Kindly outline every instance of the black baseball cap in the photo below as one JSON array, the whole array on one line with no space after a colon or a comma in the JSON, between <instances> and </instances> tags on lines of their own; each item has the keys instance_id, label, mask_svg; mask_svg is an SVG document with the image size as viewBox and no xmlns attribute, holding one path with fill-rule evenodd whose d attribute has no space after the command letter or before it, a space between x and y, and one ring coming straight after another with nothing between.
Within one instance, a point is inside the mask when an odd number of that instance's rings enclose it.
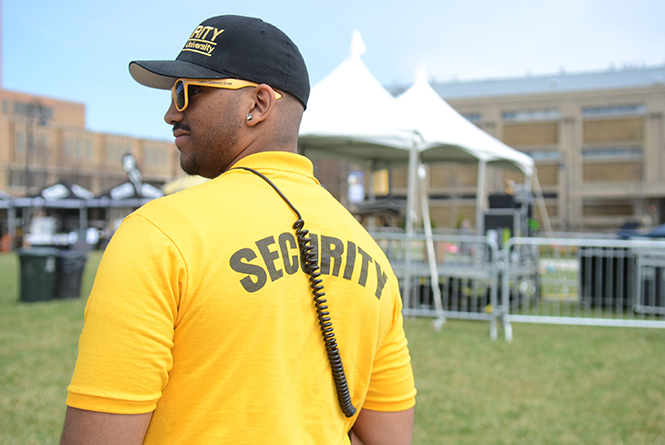
<instances>
[{"instance_id":1,"label":"black baseball cap","mask_svg":"<svg viewBox=\"0 0 665 445\"><path fill-rule=\"evenodd\" d=\"M175 60L161 61L132 61L129 65L130 74L139 83L149 87L161 89L170 89L178 78L210 79L234 78L265 84L293 95L306 107L310 89L308 73L304 60L298 48L287 35L273 25L256 18L232 15L224 15L210 18L204 21L196 28Z\"/></svg>"}]
</instances>

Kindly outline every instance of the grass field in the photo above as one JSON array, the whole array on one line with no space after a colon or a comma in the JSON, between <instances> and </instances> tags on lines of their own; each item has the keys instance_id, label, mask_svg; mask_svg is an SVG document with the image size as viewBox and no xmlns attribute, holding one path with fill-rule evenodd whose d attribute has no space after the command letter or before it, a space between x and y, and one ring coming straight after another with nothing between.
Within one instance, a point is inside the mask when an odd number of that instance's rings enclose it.
<instances>
[{"instance_id":1,"label":"grass field","mask_svg":"<svg viewBox=\"0 0 665 445\"><path fill-rule=\"evenodd\" d=\"M433 331L428 319L410 319L406 322L418 392L413 444L665 444L665 330L529 325L514 325L515 340L511 343L489 340L487 323L450 320L439 333ZM0 444L57 444L65 412L66 389L76 357L76 346L82 323L85 299L39 303L19 303L18 298L19 259L14 254L0 254ZM88 294L100 255L94 252L87 263L83 284L83 295Z\"/></svg>"}]
</instances>

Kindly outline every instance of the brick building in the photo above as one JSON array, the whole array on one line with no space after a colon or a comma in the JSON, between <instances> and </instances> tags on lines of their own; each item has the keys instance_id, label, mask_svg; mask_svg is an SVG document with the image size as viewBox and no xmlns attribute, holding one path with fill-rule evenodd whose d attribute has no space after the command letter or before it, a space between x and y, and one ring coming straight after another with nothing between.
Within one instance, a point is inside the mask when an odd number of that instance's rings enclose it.
<instances>
[{"instance_id":1,"label":"brick building","mask_svg":"<svg viewBox=\"0 0 665 445\"><path fill-rule=\"evenodd\" d=\"M531 155L535 161L550 219L555 230L570 231L614 231L626 222L635 221L647 227L665 222L665 66L645 68L630 68L610 71L463 82L433 83L433 87L448 103L481 128L510 146ZM159 186L181 174L177 150L172 142L133 138L128 136L91 132L86 129L84 104L0 89L0 189L18 197L29 194L58 181L67 180L99 193L127 180L120 160L125 153L134 154L146 182ZM457 227L462 219L475 220L476 165L440 164L428 165L431 216L436 228ZM349 163L335 161L316 161L315 170L324 185L344 203ZM506 179L523 180L518 173L488 168L487 187L489 193L502 190ZM391 172L392 193L398 198L406 195L406 169ZM408 87L390 87L395 96Z\"/></svg>"},{"instance_id":2,"label":"brick building","mask_svg":"<svg viewBox=\"0 0 665 445\"><path fill-rule=\"evenodd\" d=\"M121 157L130 152L136 158L145 182L159 186L180 174L176 148L172 142L135 138L126 136L93 132L86 129L85 104L39 96L32 94L5 90L0 88L0 190L15 196L23 196L38 192L41 188L63 180L75 183L96 193L107 190L126 181L127 176L122 167Z\"/></svg>"},{"instance_id":3,"label":"brick building","mask_svg":"<svg viewBox=\"0 0 665 445\"><path fill-rule=\"evenodd\" d=\"M4 90L0 90L0 189L18 197L34 193L44 187L63 180L75 183L96 193L105 191L126 181L128 176L123 169L121 159L124 154L130 153L135 156L145 182L160 186L180 173L175 145L171 142L136 138L120 135L93 132L86 129L85 116L85 105L61 100Z\"/></svg>"},{"instance_id":4,"label":"brick building","mask_svg":"<svg viewBox=\"0 0 665 445\"><path fill-rule=\"evenodd\" d=\"M487 132L514 148L531 155L535 161L549 216L556 231L614 231L625 223L634 221L648 227L665 222L665 66L644 68L630 68L597 72L463 82L431 83L438 94L459 112ZM429 166L430 205L433 219L438 227L454 227L462 217L474 220L476 169L474 165L437 164ZM523 180L518 173L491 169L488 178L488 192L501 190L506 179ZM397 170L393 173L395 193L406 193L406 173ZM407 87L394 87L390 89L396 96Z\"/></svg>"}]
</instances>

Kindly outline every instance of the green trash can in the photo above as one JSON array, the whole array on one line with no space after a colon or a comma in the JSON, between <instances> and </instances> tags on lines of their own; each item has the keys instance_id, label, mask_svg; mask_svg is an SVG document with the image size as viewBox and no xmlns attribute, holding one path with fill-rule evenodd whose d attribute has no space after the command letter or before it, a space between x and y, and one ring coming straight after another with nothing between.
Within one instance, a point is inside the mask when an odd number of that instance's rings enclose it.
<instances>
[{"instance_id":1,"label":"green trash can","mask_svg":"<svg viewBox=\"0 0 665 445\"><path fill-rule=\"evenodd\" d=\"M87 252L78 250L64 250L58 252L57 263L57 273L55 298L60 299L73 299L80 298L82 277L87 259Z\"/></svg>"},{"instance_id":2,"label":"green trash can","mask_svg":"<svg viewBox=\"0 0 665 445\"><path fill-rule=\"evenodd\" d=\"M54 298L56 287L56 280L58 249L52 248L31 248L19 250L18 254L20 259L20 301L27 302L49 301Z\"/></svg>"}]
</instances>

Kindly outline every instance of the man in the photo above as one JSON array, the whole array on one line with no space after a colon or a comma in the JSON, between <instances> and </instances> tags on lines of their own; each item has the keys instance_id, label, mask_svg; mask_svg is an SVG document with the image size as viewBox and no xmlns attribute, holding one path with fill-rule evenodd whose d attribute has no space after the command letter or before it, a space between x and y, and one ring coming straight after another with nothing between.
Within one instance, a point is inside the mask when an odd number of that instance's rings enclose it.
<instances>
[{"instance_id":1,"label":"man","mask_svg":"<svg viewBox=\"0 0 665 445\"><path fill-rule=\"evenodd\" d=\"M237 444L410 444L415 396L410 360L403 329L398 283L385 256L356 220L320 186L313 176L311 162L296 154L298 127L310 93L306 66L295 44L278 29L257 19L235 16L210 17L196 28L175 61L143 61L130 63L130 73L141 85L172 90L173 100L164 118L172 127L183 171L213 179L207 183L152 202L127 217L112 239L102 259L86 309L77 362L69 392L62 443ZM298 247L297 238L309 237L324 290L309 282L307 260ZM335 337L325 344L318 319L327 311ZM335 342L345 371L333 378L332 366L337 370ZM295 233L294 223L300 216L309 235ZM352 407L344 405L344 384Z\"/></svg>"}]
</instances>

